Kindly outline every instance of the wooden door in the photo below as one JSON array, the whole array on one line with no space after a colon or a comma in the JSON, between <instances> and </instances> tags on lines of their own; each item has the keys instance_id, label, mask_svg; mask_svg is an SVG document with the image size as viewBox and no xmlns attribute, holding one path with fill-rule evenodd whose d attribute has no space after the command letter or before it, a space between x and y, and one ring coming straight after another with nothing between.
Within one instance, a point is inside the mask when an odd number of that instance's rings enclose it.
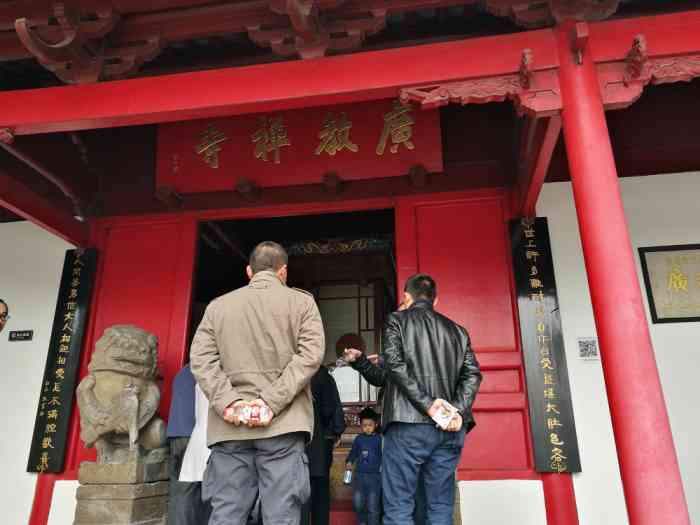
<instances>
[{"instance_id":1,"label":"wooden door","mask_svg":"<svg viewBox=\"0 0 700 525\"><path fill-rule=\"evenodd\" d=\"M398 284L401 288L408 277L417 272L428 273L436 279L438 291L437 310L464 326L469 331L484 377L474 408L477 427L468 435L458 470L458 479L540 479L534 471L530 443L524 377L517 325L507 225L509 214L507 193L494 190L471 192L448 193L399 199L396 210L396 225Z\"/></svg>"}]
</instances>

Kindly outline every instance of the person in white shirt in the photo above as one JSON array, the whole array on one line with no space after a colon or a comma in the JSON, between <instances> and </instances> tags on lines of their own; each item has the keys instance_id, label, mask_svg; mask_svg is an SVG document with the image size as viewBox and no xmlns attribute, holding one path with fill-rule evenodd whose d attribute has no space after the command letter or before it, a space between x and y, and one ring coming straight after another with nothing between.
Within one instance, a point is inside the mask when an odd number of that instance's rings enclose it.
<instances>
[{"instance_id":1,"label":"person in white shirt","mask_svg":"<svg viewBox=\"0 0 700 525\"><path fill-rule=\"evenodd\" d=\"M195 424L181 464L179 482L202 482L202 499L208 502L211 496L207 491L207 485L204 475L207 463L211 452L207 445L207 426L209 406L209 402L200 387L196 384L195 391ZM258 498L248 519L248 525L262 525Z\"/></svg>"}]
</instances>

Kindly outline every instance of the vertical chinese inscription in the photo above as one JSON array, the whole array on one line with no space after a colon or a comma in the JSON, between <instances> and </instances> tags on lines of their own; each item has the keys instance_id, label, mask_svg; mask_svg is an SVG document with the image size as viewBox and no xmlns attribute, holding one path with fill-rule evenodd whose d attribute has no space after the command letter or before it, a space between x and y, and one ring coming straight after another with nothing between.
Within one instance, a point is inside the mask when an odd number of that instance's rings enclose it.
<instances>
[{"instance_id":1,"label":"vertical chinese inscription","mask_svg":"<svg viewBox=\"0 0 700 525\"><path fill-rule=\"evenodd\" d=\"M222 149L221 144L229 139L219 130L213 125L210 124L202 133L200 137L200 141L195 148L196 153L201 156L205 163L212 168L216 169L219 168L219 154Z\"/></svg>"},{"instance_id":2,"label":"vertical chinese inscription","mask_svg":"<svg viewBox=\"0 0 700 525\"><path fill-rule=\"evenodd\" d=\"M563 344L547 225L546 219L538 218L532 220L512 221L511 226L513 257L517 291L523 353L527 383L531 431L537 472L580 472L580 463Z\"/></svg>"},{"instance_id":3,"label":"vertical chinese inscription","mask_svg":"<svg viewBox=\"0 0 700 525\"><path fill-rule=\"evenodd\" d=\"M31 472L60 472L63 468L66 440L80 358L80 353L87 316L95 265L96 255L95 250L69 250L66 254L60 288L58 301L44 375L27 470Z\"/></svg>"},{"instance_id":4,"label":"vertical chinese inscription","mask_svg":"<svg viewBox=\"0 0 700 525\"><path fill-rule=\"evenodd\" d=\"M402 144L407 150L413 150L415 146L412 140L414 120L411 114L412 109L410 105L401 103L399 100L395 100L392 110L384 115L384 125L376 149L377 155L382 156L390 139L391 143L389 150L393 153L397 153Z\"/></svg>"},{"instance_id":5,"label":"vertical chinese inscription","mask_svg":"<svg viewBox=\"0 0 700 525\"><path fill-rule=\"evenodd\" d=\"M350 133L352 126L352 122L348 121L346 113L341 113L337 121L332 113L329 113L324 121L322 128L318 135L319 143L314 154L319 155L324 152L333 157L339 151L346 149L352 152L359 152L359 146L350 140Z\"/></svg>"},{"instance_id":6,"label":"vertical chinese inscription","mask_svg":"<svg viewBox=\"0 0 700 525\"><path fill-rule=\"evenodd\" d=\"M538 260L541 256L538 246L537 233L532 222L524 222L522 231L524 239L522 249L529 267L528 271L529 277L527 281L529 297L532 303L534 315L532 321L537 346L540 371L542 375L543 401L545 416L543 423L545 428L543 429L549 452L549 466L553 472L564 472L568 470L567 457L561 447L565 444L558 430L562 425L555 414L560 414L559 407L559 401L560 397L556 362L553 358L550 345L551 339L549 321L549 317L545 315L545 304L544 285L542 279L538 277L541 273Z\"/></svg>"},{"instance_id":7,"label":"vertical chinese inscription","mask_svg":"<svg viewBox=\"0 0 700 525\"><path fill-rule=\"evenodd\" d=\"M273 153L273 162L280 165L280 148L292 145L288 137L286 128L283 121L283 117L278 116L276 117L261 117L259 120L259 128L250 136L254 145L254 158L267 162L269 153Z\"/></svg>"}]
</instances>

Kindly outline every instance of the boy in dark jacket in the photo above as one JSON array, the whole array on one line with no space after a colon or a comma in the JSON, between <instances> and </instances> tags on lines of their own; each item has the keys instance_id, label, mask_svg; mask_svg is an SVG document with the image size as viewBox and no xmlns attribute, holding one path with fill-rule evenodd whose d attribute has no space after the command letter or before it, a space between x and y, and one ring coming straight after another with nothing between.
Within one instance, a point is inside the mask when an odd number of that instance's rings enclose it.
<instances>
[{"instance_id":1,"label":"boy in dark jacket","mask_svg":"<svg viewBox=\"0 0 700 525\"><path fill-rule=\"evenodd\" d=\"M381 435L377 432L378 420L378 415L373 409L368 407L361 411L359 415L362 431L355 439L351 450L346 461L346 468L350 469L355 465L355 472L353 486L353 507L358 519L358 525L379 525L381 512L381 474L382 440Z\"/></svg>"}]
</instances>

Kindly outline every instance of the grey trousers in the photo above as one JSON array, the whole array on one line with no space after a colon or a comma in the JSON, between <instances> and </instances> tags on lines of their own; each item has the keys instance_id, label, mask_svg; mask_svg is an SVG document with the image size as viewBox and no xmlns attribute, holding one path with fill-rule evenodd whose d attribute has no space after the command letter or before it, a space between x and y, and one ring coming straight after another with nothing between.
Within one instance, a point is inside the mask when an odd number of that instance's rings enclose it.
<instances>
[{"instance_id":1,"label":"grey trousers","mask_svg":"<svg viewBox=\"0 0 700 525\"><path fill-rule=\"evenodd\" d=\"M259 493L263 523L274 525L299 525L302 505L309 498L310 490L308 463L305 452L305 435L300 433L292 433L266 439L221 442L211 447L211 453L204 475L202 488L204 500L210 500L213 509L208 525L245 525Z\"/></svg>"},{"instance_id":2,"label":"grey trousers","mask_svg":"<svg viewBox=\"0 0 700 525\"><path fill-rule=\"evenodd\" d=\"M169 476L170 474L168 509L168 525L203 525L207 523L211 511L209 503L202 501L201 492L201 482L178 482L183 457L189 441L188 437L169 438L170 453L169 464Z\"/></svg>"}]
</instances>

